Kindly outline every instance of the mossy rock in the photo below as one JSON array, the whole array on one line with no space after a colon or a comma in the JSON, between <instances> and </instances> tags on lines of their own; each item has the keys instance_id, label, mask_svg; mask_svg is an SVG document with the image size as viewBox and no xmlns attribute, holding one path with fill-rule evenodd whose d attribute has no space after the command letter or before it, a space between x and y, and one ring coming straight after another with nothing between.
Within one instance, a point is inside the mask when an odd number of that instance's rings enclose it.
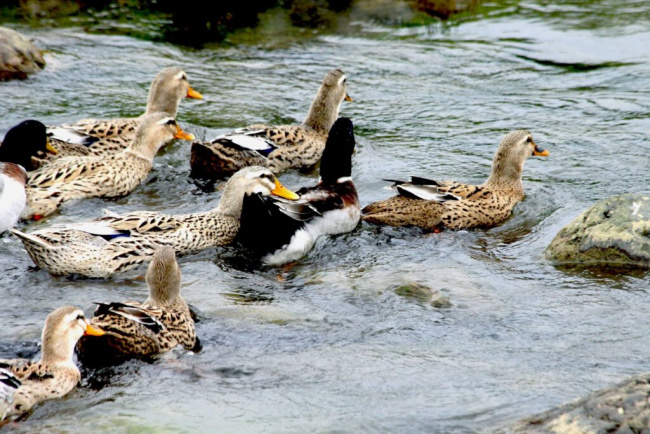
<instances>
[{"instance_id":1,"label":"mossy rock","mask_svg":"<svg viewBox=\"0 0 650 434\"><path fill-rule=\"evenodd\" d=\"M584 212L558 233L546 250L546 256L556 264L615 267L633 267L650 268L650 195L637 193L616 196L600 201Z\"/></svg>"},{"instance_id":2,"label":"mossy rock","mask_svg":"<svg viewBox=\"0 0 650 434\"><path fill-rule=\"evenodd\" d=\"M647 400L650 395L650 372L627 380L614 386L595 392L584 398L560 406L547 412L526 418L508 428L496 432L499 433L527 433L531 434L572 433L597 434L614 433L647 433L650 429L650 405Z\"/></svg>"},{"instance_id":3,"label":"mossy rock","mask_svg":"<svg viewBox=\"0 0 650 434\"><path fill-rule=\"evenodd\" d=\"M38 71L46 65L41 51L25 37L19 33L13 30L4 27L0 27L0 81L12 79L25 79L27 75Z\"/></svg>"}]
</instances>

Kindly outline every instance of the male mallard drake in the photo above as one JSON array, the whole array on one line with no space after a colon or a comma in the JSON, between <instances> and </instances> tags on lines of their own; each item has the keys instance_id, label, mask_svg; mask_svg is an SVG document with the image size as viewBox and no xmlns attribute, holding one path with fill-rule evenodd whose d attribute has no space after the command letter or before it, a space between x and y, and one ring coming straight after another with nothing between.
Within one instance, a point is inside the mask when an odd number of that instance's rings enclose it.
<instances>
[{"instance_id":1,"label":"male mallard drake","mask_svg":"<svg viewBox=\"0 0 650 434\"><path fill-rule=\"evenodd\" d=\"M36 170L40 165L40 159L44 158L46 153L57 154L58 151L52 146L47 137L45 125L38 121L34 120L26 120L13 127L6 133L0 149L0 162L9 162L21 165L28 171Z\"/></svg>"},{"instance_id":2,"label":"male mallard drake","mask_svg":"<svg viewBox=\"0 0 650 434\"><path fill-rule=\"evenodd\" d=\"M80 372L72 360L75 345L82 335L101 335L105 332L94 327L85 319L83 311L75 307L69 306L57 309L47 317L42 334L42 356L38 363L23 359L0 360L0 367L10 371L21 383L15 390L12 399L12 403L8 406L4 420L0 420L0 425L4 422L15 419L27 412L36 404L46 400L62 397L71 391L80 380ZM4 413L0 407L0 414Z\"/></svg>"},{"instance_id":3,"label":"male mallard drake","mask_svg":"<svg viewBox=\"0 0 650 434\"><path fill-rule=\"evenodd\" d=\"M149 298L143 303L131 301L109 304L99 303L94 316L91 320L91 324L107 333L100 337L84 337L77 343L77 353L84 363L102 364L132 357L146 357L169 351L181 344L186 350L195 351L200 350L200 342L195 332L194 322L187 304L180 294L181 286L181 272L175 257L174 249L168 246L162 246L156 250L146 273L146 280L149 291Z\"/></svg>"},{"instance_id":4,"label":"male mallard drake","mask_svg":"<svg viewBox=\"0 0 650 434\"><path fill-rule=\"evenodd\" d=\"M352 101L346 92L346 75L339 69L334 69L327 73L310 108L307 118L300 126L291 125L271 126L255 124L218 137L210 142L194 142L191 151L191 167L194 175L209 178L216 178L230 175L243 167L255 165L268 167L275 173L291 167L304 169L314 167L321 157L329 130L338 116L339 109L343 100Z\"/></svg>"},{"instance_id":5,"label":"male mallard drake","mask_svg":"<svg viewBox=\"0 0 650 434\"><path fill-rule=\"evenodd\" d=\"M116 153L128 147L135 135L136 129L140 125L147 115L160 112L164 113L169 117L176 118L180 101L185 97L189 98L202 99L202 95L191 88L187 78L187 74L179 67L168 67L159 72L151 84L145 113L135 118L120 118L104 120L88 119L81 120L74 124L64 125L60 127L48 127L48 134L53 138L52 143L59 149L62 156L69 156L88 155L101 156Z\"/></svg>"},{"instance_id":6,"label":"male mallard drake","mask_svg":"<svg viewBox=\"0 0 650 434\"><path fill-rule=\"evenodd\" d=\"M65 275L75 273L90 277L108 277L112 274L129 270L150 259L159 245L168 245L174 248L177 254L205 249L209 247L227 245L233 242L239 230L242 205L245 196L258 193L265 195L272 194L290 199L298 199L297 195L283 187L269 169L260 167L249 167L238 172L227 182L217 209L205 212L181 215L173 215L142 211L119 215L115 214L87 222L57 226L28 234L15 230L11 231L20 238L35 264L55 275Z\"/></svg>"},{"instance_id":7,"label":"male mallard drake","mask_svg":"<svg viewBox=\"0 0 650 434\"><path fill-rule=\"evenodd\" d=\"M96 197L117 197L127 195L143 181L152 169L154 156L163 145L175 138L191 140L195 137L181 130L175 120L164 113L156 113L146 116L139 126L134 139L129 147L117 154L104 157L75 157L61 158L42 168L29 174L27 186L27 206L21 217L27 219L51 214L64 202L73 199Z\"/></svg>"},{"instance_id":8,"label":"male mallard drake","mask_svg":"<svg viewBox=\"0 0 650 434\"><path fill-rule=\"evenodd\" d=\"M285 200L254 194L244 198L240 230L238 236L242 244L263 255L261 260L270 265L278 265L298 259L310 251L320 235L346 233L352 231L358 224L360 216L360 207L356 189L351 177L351 158L354 151L355 142L352 122L346 118L340 118L334 124L329 134L320 165L320 180L315 186L302 188L296 192L301 196L299 200L290 202ZM272 227L273 231L268 231L267 227Z\"/></svg>"},{"instance_id":9,"label":"male mallard drake","mask_svg":"<svg viewBox=\"0 0 650 434\"><path fill-rule=\"evenodd\" d=\"M392 187L400 194L387 200L372 203L364 208L362 220L370 223L397 226L416 226L431 230L439 228L460 229L494 226L506 220L510 215L515 205L524 198L522 174L525 161L531 155L546 156L550 153L537 147L529 131L520 130L508 133L502 140L494 157L491 174L487 181L478 186L464 184L454 181L436 181L416 177L412 177L410 182L395 181Z\"/></svg>"},{"instance_id":10,"label":"male mallard drake","mask_svg":"<svg viewBox=\"0 0 650 434\"><path fill-rule=\"evenodd\" d=\"M0 234L12 227L17 223L24 208L26 203L25 185L27 178L27 174L23 168L19 165L11 163L4 163L0 162Z\"/></svg>"}]
</instances>

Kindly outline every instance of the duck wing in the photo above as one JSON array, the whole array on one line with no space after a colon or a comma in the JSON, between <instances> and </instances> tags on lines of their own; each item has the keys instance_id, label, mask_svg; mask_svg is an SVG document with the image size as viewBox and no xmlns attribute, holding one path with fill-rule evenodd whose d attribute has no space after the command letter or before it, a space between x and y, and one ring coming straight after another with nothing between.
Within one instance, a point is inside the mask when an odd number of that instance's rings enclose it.
<instances>
[{"instance_id":1,"label":"duck wing","mask_svg":"<svg viewBox=\"0 0 650 434\"><path fill-rule=\"evenodd\" d=\"M141 324L154 333L158 333L165 328L164 326L156 316L154 316L154 312L149 309L145 309L137 305L120 302L107 303L95 302L97 305L94 315L97 317L103 315L116 315L137 323Z\"/></svg>"},{"instance_id":2,"label":"duck wing","mask_svg":"<svg viewBox=\"0 0 650 434\"><path fill-rule=\"evenodd\" d=\"M278 147L275 143L267 138L267 128L242 128L217 137L210 143L218 143L226 146L235 147L247 150L255 151L265 157Z\"/></svg>"},{"instance_id":3,"label":"duck wing","mask_svg":"<svg viewBox=\"0 0 650 434\"><path fill-rule=\"evenodd\" d=\"M411 181L404 181L385 179L383 180L394 183L390 188L394 190L401 196L412 199L417 199L440 202L444 202L456 200L460 200L462 198L446 191L444 184L437 181L419 177L411 177Z\"/></svg>"}]
</instances>

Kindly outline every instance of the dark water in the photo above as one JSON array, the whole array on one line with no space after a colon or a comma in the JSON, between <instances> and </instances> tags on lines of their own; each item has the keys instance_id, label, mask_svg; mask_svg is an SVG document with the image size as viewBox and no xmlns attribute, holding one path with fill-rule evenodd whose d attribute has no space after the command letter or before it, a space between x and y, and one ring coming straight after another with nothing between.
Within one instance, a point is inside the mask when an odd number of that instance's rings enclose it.
<instances>
[{"instance_id":1,"label":"dark water","mask_svg":"<svg viewBox=\"0 0 650 434\"><path fill-rule=\"evenodd\" d=\"M0 133L27 117L55 124L84 117L138 115L143 109L150 80L165 65L182 65L204 101L182 101L179 120L202 139L254 122L301 122L324 73L333 66L345 69L354 103L344 103L342 113L355 121L358 143L352 172L363 204L389 196L379 178L415 175L480 182L486 178L497 142L510 130L526 127L552 155L527 161L524 179L527 196L506 224L488 231L450 232L426 236L416 230L381 229L363 224L352 234L321 240L307 258L290 270L252 267L232 249L213 250L181 258L184 297L201 312L198 330L205 349L198 356L176 351L151 364L132 362L108 373L89 372L81 387L64 399L41 406L17 431L129 430L136 432L218 431L223 432L485 432L650 368L648 274L556 269L545 260L542 252L559 229L596 200L620 193L648 191L650 156L650 22L648 1L598 1L497 3L448 24L402 25L369 19L367 13L358 9L331 31L317 32L285 28L281 13L264 15L261 29L239 32L225 44L194 49L118 36L86 34L81 27L54 28L15 26L48 50L46 70L26 81L0 83ZM0 238L0 357L34 352L45 315L62 304L78 305L91 313L91 302L146 298L141 270L110 281L58 279L34 268L18 240L6 235ZM182 213L216 207L221 192L205 192L189 176L189 144L178 142L162 152L148 181L127 198L114 201L90 200L65 206L60 214L27 229L98 216L104 207L120 212L145 209ZM417 299L395 295L394 287L407 281L425 284L449 297L454 307L438 310ZM290 187L312 184L315 176L287 173L280 178Z\"/></svg>"}]
</instances>

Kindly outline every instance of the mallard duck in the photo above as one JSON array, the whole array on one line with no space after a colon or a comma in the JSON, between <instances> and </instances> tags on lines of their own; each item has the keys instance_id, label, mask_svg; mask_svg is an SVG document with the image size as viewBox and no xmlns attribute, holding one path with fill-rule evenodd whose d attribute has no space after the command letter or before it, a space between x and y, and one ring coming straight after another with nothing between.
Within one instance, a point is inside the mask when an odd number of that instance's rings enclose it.
<instances>
[{"instance_id":1,"label":"mallard duck","mask_svg":"<svg viewBox=\"0 0 650 434\"><path fill-rule=\"evenodd\" d=\"M108 277L113 274L129 270L150 259L159 245L170 245L177 254L230 244L234 241L240 226L240 219L244 197L251 194L274 195L294 200L300 197L282 186L269 169L254 166L240 170L227 182L217 209L205 212L181 215L173 215L142 211L119 215L114 213L93 221L57 226L28 234L14 229L11 231L20 238L35 264L55 275L66 275L74 273L90 277Z\"/></svg>"},{"instance_id":2,"label":"mallard duck","mask_svg":"<svg viewBox=\"0 0 650 434\"><path fill-rule=\"evenodd\" d=\"M82 363L103 364L131 357L146 357L169 351L181 344L186 350L197 351L201 348L189 307L180 294L181 286L181 272L175 257L174 249L168 246L162 246L155 251L145 277L149 291L149 298L143 303L129 301L118 303L99 303L91 322L92 325L106 332L102 337L82 337L77 344L77 352Z\"/></svg>"},{"instance_id":3,"label":"mallard duck","mask_svg":"<svg viewBox=\"0 0 650 434\"><path fill-rule=\"evenodd\" d=\"M465 184L454 181L436 181L412 176L410 182L394 181L392 187L399 195L386 200L373 203L363 209L362 220L370 223L397 226L417 226L425 229L434 230L442 228L457 229L465 229L477 227L490 227L501 223L509 217L515 205L524 198L522 174L525 161L530 156L548 156L549 152L538 147L528 131L521 130L508 133L502 140L494 158L490 176L486 182L477 186Z\"/></svg>"},{"instance_id":4,"label":"mallard duck","mask_svg":"<svg viewBox=\"0 0 650 434\"><path fill-rule=\"evenodd\" d=\"M59 153L51 144L47 138L45 125L38 121L34 120L26 120L13 127L6 133L0 149L0 162L9 162L21 165L28 171L33 171L39 167L41 159L45 158L47 153L55 154Z\"/></svg>"},{"instance_id":5,"label":"mallard duck","mask_svg":"<svg viewBox=\"0 0 650 434\"><path fill-rule=\"evenodd\" d=\"M27 206L22 215L23 219L38 218L52 214L59 206L68 200L93 197L117 197L127 195L143 181L152 169L154 156L163 145L175 138L191 140L195 137L181 130L175 120L164 113L154 113L146 116L138 128L136 135L130 147L116 154L105 157L75 157L61 158L42 168L29 174L27 186Z\"/></svg>"},{"instance_id":6,"label":"mallard duck","mask_svg":"<svg viewBox=\"0 0 650 434\"><path fill-rule=\"evenodd\" d=\"M13 396L22 383L12 372L0 367L0 424L5 417L9 408L13 402Z\"/></svg>"},{"instance_id":7,"label":"mallard duck","mask_svg":"<svg viewBox=\"0 0 650 434\"><path fill-rule=\"evenodd\" d=\"M17 223L25 206L26 202L25 184L27 179L27 172L19 165L11 163L4 163L0 162L0 234L12 227Z\"/></svg>"},{"instance_id":8,"label":"mallard duck","mask_svg":"<svg viewBox=\"0 0 650 434\"><path fill-rule=\"evenodd\" d=\"M71 306L67 306L57 309L47 316L42 334L42 356L40 360L35 362L24 359L0 360L0 367L9 371L21 382L15 390L11 403L6 410L3 422L16 419L28 411L36 404L46 400L62 397L71 391L80 380L80 372L72 360L75 345L83 334L101 336L103 331L92 326L86 319L82 310Z\"/></svg>"},{"instance_id":9,"label":"mallard duck","mask_svg":"<svg viewBox=\"0 0 650 434\"><path fill-rule=\"evenodd\" d=\"M230 175L243 167L256 165L266 166L276 173L291 167L305 169L315 166L320 160L329 130L338 116L339 109L343 100L352 101L346 92L346 76L339 68L328 72L321 85L304 122L300 125L269 126L261 124L252 125L218 137L210 142L193 142L191 152L191 163L192 173L196 176L208 178L217 178Z\"/></svg>"},{"instance_id":10,"label":"mallard duck","mask_svg":"<svg viewBox=\"0 0 650 434\"><path fill-rule=\"evenodd\" d=\"M346 118L340 118L334 124L329 134L320 165L320 180L315 186L302 188L296 192L301 198L296 201L289 201L269 196L254 194L245 197L242 210L241 225L238 237L242 244L261 254L262 261L270 265L280 265L300 258L310 251L319 236L328 234L332 235L350 232L358 225L360 214L360 206L356 190L351 175L351 158L354 151L355 142L352 122ZM272 227L273 231L268 231L267 227Z\"/></svg>"},{"instance_id":11,"label":"mallard duck","mask_svg":"<svg viewBox=\"0 0 650 434\"><path fill-rule=\"evenodd\" d=\"M180 67L168 67L159 72L151 84L145 113L137 118L120 118L104 120L85 119L73 124L64 125L60 127L48 127L48 133L52 139L52 143L60 152L61 156L69 156L88 155L101 156L114 154L128 147L134 137L137 128L147 115L160 112L165 113L170 117L176 118L180 102L184 97L198 99L204 98L200 93L191 88L186 74Z\"/></svg>"}]
</instances>

